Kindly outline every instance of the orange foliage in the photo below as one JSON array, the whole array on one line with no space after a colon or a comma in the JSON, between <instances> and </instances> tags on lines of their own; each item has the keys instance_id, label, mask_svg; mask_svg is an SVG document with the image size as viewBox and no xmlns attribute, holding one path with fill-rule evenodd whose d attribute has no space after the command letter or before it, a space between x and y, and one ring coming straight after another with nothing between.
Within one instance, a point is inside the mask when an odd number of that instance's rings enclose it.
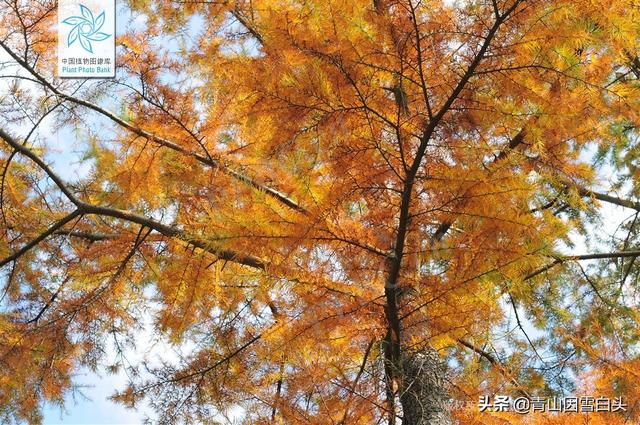
<instances>
[{"instance_id":1,"label":"orange foliage","mask_svg":"<svg viewBox=\"0 0 640 425\"><path fill-rule=\"evenodd\" d=\"M399 400L408 386L401 360L429 347L438 350L446 362L448 392L454 400L475 403L480 395L550 396L570 393L627 398L629 412L555 415L478 412L475 406L452 412L459 423L620 424L638 420L637 305L634 301L633 223L623 225L630 236L586 271L578 264L590 258L563 254L571 234L588 232L600 205L615 204L638 211L636 131L640 121L639 6L630 0L472 0L129 1L121 13L132 16L117 39L118 75L114 81L61 81L55 77L55 1L13 1L0 4L0 43L8 60L2 65L1 114L0 262L4 289L0 319L0 417L38 423L43 400L62 403L73 386L73 376L82 366L128 368L131 384L113 398L131 407L148 399L165 422L213 423L218 413L240 413L246 423L368 424L403 416ZM74 174L52 162L57 138L37 129L47 118L61 139L76 136L86 172ZM181 353L163 362L127 363L128 350L142 343L144 331ZM623 197L602 191L601 171L613 172Z\"/></svg>"}]
</instances>

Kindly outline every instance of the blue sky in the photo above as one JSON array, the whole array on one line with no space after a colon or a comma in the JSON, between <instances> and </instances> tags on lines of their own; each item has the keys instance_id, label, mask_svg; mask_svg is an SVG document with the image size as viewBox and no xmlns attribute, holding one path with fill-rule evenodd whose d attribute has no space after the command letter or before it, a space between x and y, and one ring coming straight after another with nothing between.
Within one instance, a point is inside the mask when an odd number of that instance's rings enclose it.
<instances>
[{"instance_id":1,"label":"blue sky","mask_svg":"<svg viewBox=\"0 0 640 425\"><path fill-rule=\"evenodd\" d=\"M88 370L79 371L77 379L73 382L84 387L80 391L86 398L79 394L75 397L67 397L67 402L63 412L59 406L47 405L44 410L44 424L142 424L144 413L150 411L144 408L133 411L110 401L108 397L116 391L125 388L126 379L123 373L116 375L110 375L105 372L96 374ZM86 173L89 164L83 164L78 160L82 150L82 142L77 140L73 131L63 130L52 135L56 143L47 158L53 162L52 166L58 174L67 180L73 180ZM52 128L46 123L41 129L43 133Z\"/></svg>"},{"instance_id":2,"label":"blue sky","mask_svg":"<svg viewBox=\"0 0 640 425\"><path fill-rule=\"evenodd\" d=\"M78 397L75 401L69 396L65 412L61 412L60 408L56 406L47 406L44 412L45 424L141 424L143 419L143 411L147 409L129 410L106 399L117 389L121 389L124 385L125 381L122 375L111 376L104 373L99 375L86 371L76 382L81 385L89 386L81 391L88 399Z\"/></svg>"}]
</instances>

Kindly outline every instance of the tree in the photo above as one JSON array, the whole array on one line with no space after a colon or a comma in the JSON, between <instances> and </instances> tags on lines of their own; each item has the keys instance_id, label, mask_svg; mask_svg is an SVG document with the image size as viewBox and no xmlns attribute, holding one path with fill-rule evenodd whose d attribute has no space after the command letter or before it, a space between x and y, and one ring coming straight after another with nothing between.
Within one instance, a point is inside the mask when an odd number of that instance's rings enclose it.
<instances>
[{"instance_id":1,"label":"tree","mask_svg":"<svg viewBox=\"0 0 640 425\"><path fill-rule=\"evenodd\" d=\"M597 389L602 395L626 396L630 407L639 397L632 383L637 373L638 189L636 127L639 122L638 5L623 0L361 1L129 1L120 14L133 17L118 38L118 78L101 81L60 80L55 77L55 1L4 0L1 7L3 48L0 213L3 292L0 320L0 403L5 420L41 421L39 407L44 400L63 403L79 367L125 369L132 380L114 399L132 407L145 398L159 411L159 422L214 422L233 410L248 423L435 424L524 421L523 416L448 409L451 400L476 402L482 394L549 396ZM62 136L80 140L86 174L65 176L50 161L57 139L40 128L49 119ZM155 338L169 342L179 354L160 363L130 363L127 356L146 320ZM611 239L597 233L586 254L571 251L572 235L589 233L614 205L634 213ZM591 415L595 423L621 423L638 415L636 408L623 412ZM576 416L533 415L529 420L575 424ZM116 359L106 358L107 346L115 347ZM614 177L610 186L600 180L604 172Z\"/></svg>"}]
</instances>

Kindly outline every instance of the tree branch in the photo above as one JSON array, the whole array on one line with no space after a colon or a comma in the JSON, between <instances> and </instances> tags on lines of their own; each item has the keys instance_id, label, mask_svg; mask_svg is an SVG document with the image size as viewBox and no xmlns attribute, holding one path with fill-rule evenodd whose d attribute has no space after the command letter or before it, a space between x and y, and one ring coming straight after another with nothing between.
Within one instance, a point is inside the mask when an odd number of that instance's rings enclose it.
<instances>
[{"instance_id":1,"label":"tree branch","mask_svg":"<svg viewBox=\"0 0 640 425\"><path fill-rule=\"evenodd\" d=\"M576 188L581 196L586 197L592 197L601 201L620 206L638 211L640 211L640 202L637 202L626 199L621 198L604 193L602 193L587 189L573 184Z\"/></svg>"},{"instance_id":2,"label":"tree branch","mask_svg":"<svg viewBox=\"0 0 640 425\"><path fill-rule=\"evenodd\" d=\"M198 248L204 251L215 255L220 259L237 263L259 270L265 270L267 264L262 260L253 256L239 253L231 250L218 248L209 243L198 238L192 237L182 230L175 226L171 226L152 219L131 212L108 207L91 205L83 202L79 202L78 207L83 214L90 214L115 218L142 225L150 228L163 235L181 240Z\"/></svg>"},{"instance_id":3,"label":"tree branch","mask_svg":"<svg viewBox=\"0 0 640 425\"><path fill-rule=\"evenodd\" d=\"M0 137L17 151L30 159L40 167L76 207L75 216L90 214L112 217L139 224L150 228L166 236L176 238L217 256L221 259L234 262L261 270L265 270L265 263L256 257L242 254L229 250L217 248L207 242L189 236L183 231L174 226L170 226L149 218L141 216L131 212L102 206L97 206L86 203L77 198L71 191L66 184L43 160L27 147L19 143L0 127ZM58 230L74 217L61 224L50 229L45 236L36 240L27 250ZM0 263L0 267L10 261L12 256Z\"/></svg>"},{"instance_id":4,"label":"tree branch","mask_svg":"<svg viewBox=\"0 0 640 425\"><path fill-rule=\"evenodd\" d=\"M476 353L487 360L492 365L498 369L501 374L511 382L522 395L526 397L530 397L527 391L523 389L523 386L509 373L501 362L491 354L469 342L462 338L458 338L457 342L466 348Z\"/></svg>"},{"instance_id":5,"label":"tree branch","mask_svg":"<svg viewBox=\"0 0 640 425\"><path fill-rule=\"evenodd\" d=\"M21 66L35 77L42 85L50 90L59 97L65 100L87 108L99 113L115 123L137 135L153 142L159 145L173 150L180 153L194 158L199 162L208 166L219 169L226 174L247 185L263 192L284 205L296 211L307 214L307 212L302 206L282 193L274 189L261 184L248 176L236 171L226 164L219 160L213 160L208 157L190 151L180 145L135 126L118 117L114 114L95 104L64 93L59 90L49 82L32 67L17 55L0 39L0 46Z\"/></svg>"},{"instance_id":6,"label":"tree branch","mask_svg":"<svg viewBox=\"0 0 640 425\"><path fill-rule=\"evenodd\" d=\"M59 176L39 157L32 151L24 145L20 143L7 133L4 129L0 128L0 137L16 151L22 154L30 159L40 167L58 187L70 201L77 205L79 201Z\"/></svg>"},{"instance_id":7,"label":"tree branch","mask_svg":"<svg viewBox=\"0 0 640 425\"><path fill-rule=\"evenodd\" d=\"M557 257L554 261L530 273L522 279L524 281L528 280L548 270L559 264L570 261L583 261L599 259L629 258L635 258L640 257L640 250L631 250L627 251L619 251L602 253L598 253L574 255L570 255Z\"/></svg>"},{"instance_id":8,"label":"tree branch","mask_svg":"<svg viewBox=\"0 0 640 425\"><path fill-rule=\"evenodd\" d=\"M81 215L81 210L75 210L49 227L48 229L32 240L20 249L7 257L0 261L0 268L11 262L16 260L43 241L60 229L65 225Z\"/></svg>"},{"instance_id":9,"label":"tree branch","mask_svg":"<svg viewBox=\"0 0 640 425\"><path fill-rule=\"evenodd\" d=\"M246 18L242 14L237 6L230 11L230 12L242 26L244 26L250 34L254 36L259 43L264 46L264 40L262 36L253 25L248 22Z\"/></svg>"}]
</instances>

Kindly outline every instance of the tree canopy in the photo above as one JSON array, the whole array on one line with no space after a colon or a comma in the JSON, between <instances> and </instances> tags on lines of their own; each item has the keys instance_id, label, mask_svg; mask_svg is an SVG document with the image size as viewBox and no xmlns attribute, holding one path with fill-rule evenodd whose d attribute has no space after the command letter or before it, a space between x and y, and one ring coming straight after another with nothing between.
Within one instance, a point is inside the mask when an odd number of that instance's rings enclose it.
<instances>
[{"instance_id":1,"label":"tree canopy","mask_svg":"<svg viewBox=\"0 0 640 425\"><path fill-rule=\"evenodd\" d=\"M325 424L578 423L584 414L480 412L475 405L482 394L545 397L575 394L626 398L627 410L588 414L589 423L620 424L639 419L638 280L640 190L638 130L640 123L640 6L633 0L254 0L226 1L129 0L119 5L122 30L117 36L117 77L112 80L65 80L56 77L56 2L51 0L3 0L0 6L0 140L0 235L0 413L5 421L40 423L42 402L63 403L74 387L74 376L80 368L124 370L131 382L113 398L130 407L150 402L160 423L216 423L233 414L247 423ZM81 150L77 174L54 164L61 137L74 139ZM131 362L127 354L148 343L142 334L173 348L172 356ZM603 218L620 224L611 236L603 230ZM471 403L466 408L450 409L454 401Z\"/></svg>"}]
</instances>

